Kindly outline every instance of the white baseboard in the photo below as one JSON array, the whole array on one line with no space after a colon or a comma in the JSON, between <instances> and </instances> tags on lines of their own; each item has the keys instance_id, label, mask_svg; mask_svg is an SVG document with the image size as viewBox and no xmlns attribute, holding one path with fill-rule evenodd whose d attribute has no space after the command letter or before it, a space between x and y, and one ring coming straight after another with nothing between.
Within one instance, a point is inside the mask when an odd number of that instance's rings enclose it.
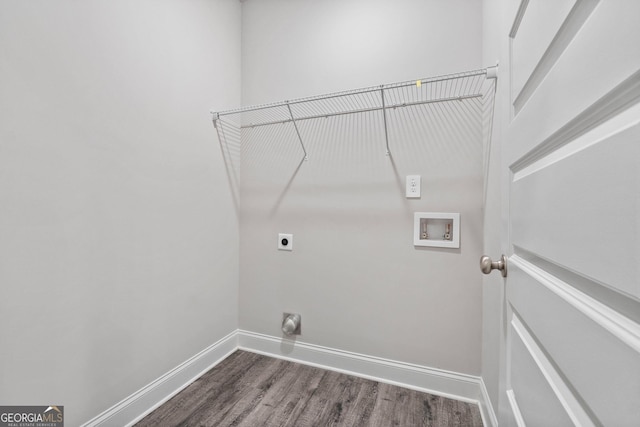
<instances>
[{"instance_id":1,"label":"white baseboard","mask_svg":"<svg viewBox=\"0 0 640 427\"><path fill-rule=\"evenodd\" d=\"M239 330L238 335L239 349L296 362L390 384L472 403L479 405L485 426L489 426L491 421L485 409L485 399L482 388L482 382L480 377L473 376L365 355L325 347L296 341L289 340L247 331Z\"/></svg>"},{"instance_id":2,"label":"white baseboard","mask_svg":"<svg viewBox=\"0 0 640 427\"><path fill-rule=\"evenodd\" d=\"M242 330L236 330L101 414L81 426L86 427L131 426L185 388L203 374L239 349L360 377L472 403L479 406L484 425L488 427L497 427L496 418L481 377L463 374L370 356Z\"/></svg>"},{"instance_id":3,"label":"white baseboard","mask_svg":"<svg viewBox=\"0 0 640 427\"><path fill-rule=\"evenodd\" d=\"M214 366L238 349L237 336L237 331L234 331L154 381L99 415L85 423L81 427L96 427L131 426L182 390Z\"/></svg>"}]
</instances>

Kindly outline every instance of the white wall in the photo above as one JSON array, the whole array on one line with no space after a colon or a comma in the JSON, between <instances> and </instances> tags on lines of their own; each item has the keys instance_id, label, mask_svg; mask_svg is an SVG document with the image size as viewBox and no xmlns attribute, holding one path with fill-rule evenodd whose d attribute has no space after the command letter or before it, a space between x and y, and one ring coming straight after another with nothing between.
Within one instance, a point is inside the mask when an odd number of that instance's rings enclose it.
<instances>
[{"instance_id":1,"label":"white wall","mask_svg":"<svg viewBox=\"0 0 640 427\"><path fill-rule=\"evenodd\" d=\"M0 281L0 402L4 405L64 404L67 424L72 427L91 418L237 328L238 222L221 154L208 113L211 107L240 104L240 3L234 0L141 1L59 1L1 1L0 6Z\"/></svg>"},{"instance_id":2,"label":"white wall","mask_svg":"<svg viewBox=\"0 0 640 427\"><path fill-rule=\"evenodd\" d=\"M350 120L308 140L309 162L302 162L299 145L276 139L243 147L241 194L240 295L240 328L279 337L282 311L301 312L304 342L465 373L479 375L481 367L482 282L477 265L482 249L482 142L454 138L410 143L390 135L393 158L386 157L380 132L372 131L370 139L357 132L336 132L356 127L380 129L380 125ZM243 2L242 88L244 105L262 103L473 69L482 68L482 5L480 0L405 0L399 1L365 0L250 0ZM415 249L412 240L413 215L415 211L460 212L462 225L461 249ZM404 199L404 177L408 174L421 174L424 193L419 201ZM294 233L294 252L276 251L277 232Z\"/></svg>"},{"instance_id":3,"label":"white wall","mask_svg":"<svg viewBox=\"0 0 640 427\"><path fill-rule=\"evenodd\" d=\"M315 95L336 91L456 72L481 67L482 0L243 0L242 80L243 94L243 106Z\"/></svg>"}]
</instances>

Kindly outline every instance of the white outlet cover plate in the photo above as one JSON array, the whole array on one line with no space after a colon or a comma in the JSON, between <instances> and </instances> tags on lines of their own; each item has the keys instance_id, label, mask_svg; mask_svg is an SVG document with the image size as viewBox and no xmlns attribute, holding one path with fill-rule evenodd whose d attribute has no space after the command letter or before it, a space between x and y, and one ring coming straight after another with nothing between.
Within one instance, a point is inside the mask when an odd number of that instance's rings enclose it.
<instances>
[{"instance_id":1,"label":"white outlet cover plate","mask_svg":"<svg viewBox=\"0 0 640 427\"><path fill-rule=\"evenodd\" d=\"M421 175L406 175L406 198L420 198L421 194Z\"/></svg>"},{"instance_id":2,"label":"white outlet cover plate","mask_svg":"<svg viewBox=\"0 0 640 427\"><path fill-rule=\"evenodd\" d=\"M277 245L278 250L291 251L292 251L293 239L293 235L291 234L279 233L278 236L278 247ZM286 238L288 242L287 245L283 245L282 241Z\"/></svg>"}]
</instances>

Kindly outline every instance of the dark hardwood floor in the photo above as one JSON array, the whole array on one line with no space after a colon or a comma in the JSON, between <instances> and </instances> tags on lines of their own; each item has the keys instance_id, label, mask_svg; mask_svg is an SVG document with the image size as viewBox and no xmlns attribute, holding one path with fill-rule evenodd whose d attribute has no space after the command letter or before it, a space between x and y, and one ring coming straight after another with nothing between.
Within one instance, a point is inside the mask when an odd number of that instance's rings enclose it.
<instances>
[{"instance_id":1,"label":"dark hardwood floor","mask_svg":"<svg viewBox=\"0 0 640 427\"><path fill-rule=\"evenodd\" d=\"M293 426L297 427L340 426L482 426L480 411L476 405L308 366L243 351L237 351L139 422L136 426L241 426L245 427L266 426Z\"/></svg>"}]
</instances>

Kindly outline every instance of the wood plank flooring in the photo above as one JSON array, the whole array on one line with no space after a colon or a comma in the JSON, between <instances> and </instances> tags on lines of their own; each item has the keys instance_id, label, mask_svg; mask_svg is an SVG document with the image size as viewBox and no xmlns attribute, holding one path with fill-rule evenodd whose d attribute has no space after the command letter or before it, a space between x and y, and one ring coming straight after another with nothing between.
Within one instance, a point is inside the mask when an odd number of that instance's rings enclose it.
<instances>
[{"instance_id":1,"label":"wood plank flooring","mask_svg":"<svg viewBox=\"0 0 640 427\"><path fill-rule=\"evenodd\" d=\"M136 427L153 426L239 426L244 427L267 426L286 426L305 427L330 426L482 426L481 416L477 405L471 404L334 372L243 351L237 351L139 422Z\"/></svg>"}]
</instances>

